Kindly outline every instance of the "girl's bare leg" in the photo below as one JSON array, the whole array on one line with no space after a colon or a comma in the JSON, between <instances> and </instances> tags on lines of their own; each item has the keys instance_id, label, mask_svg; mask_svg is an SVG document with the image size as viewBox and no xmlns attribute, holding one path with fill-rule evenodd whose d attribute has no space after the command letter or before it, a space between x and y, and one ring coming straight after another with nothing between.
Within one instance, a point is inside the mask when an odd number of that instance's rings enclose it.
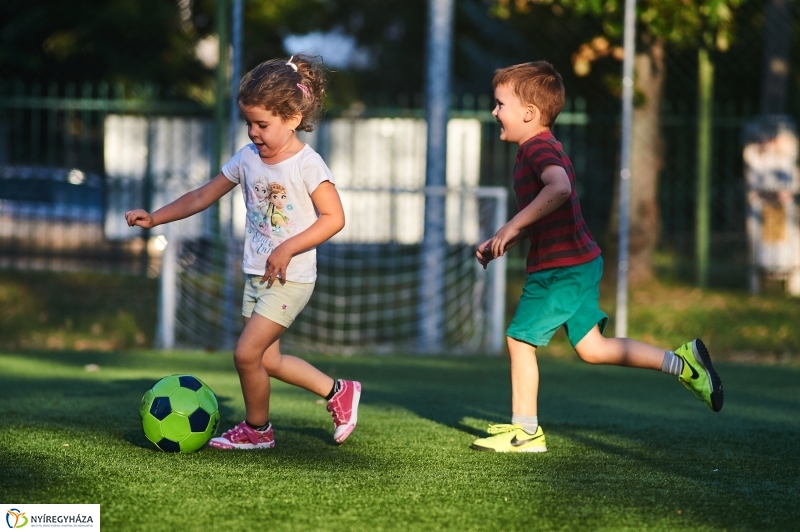
<instances>
[{"instance_id":1,"label":"girl's bare leg","mask_svg":"<svg viewBox=\"0 0 800 532\"><path fill-rule=\"evenodd\" d=\"M262 364L262 357L266 349L277 341L286 328L255 313L252 318L245 320L245 326L238 340L234 353L234 363L239 376L245 404L247 422L254 426L261 426L269 420L269 406L270 386L269 375Z\"/></svg>"},{"instance_id":2,"label":"girl's bare leg","mask_svg":"<svg viewBox=\"0 0 800 532\"><path fill-rule=\"evenodd\" d=\"M279 340L277 340L266 349L262 358L262 365L270 376L285 382L305 389L322 397L326 397L333 387L334 380L304 360L293 356L281 354Z\"/></svg>"},{"instance_id":3,"label":"girl's bare leg","mask_svg":"<svg viewBox=\"0 0 800 532\"><path fill-rule=\"evenodd\" d=\"M280 354L279 339L286 328L254 312L251 318L245 318L245 327L237 343L234 358L243 393L248 422L256 427L265 424L269 419L270 375L285 382L302 387L325 398L334 386L334 380L301 359Z\"/></svg>"}]
</instances>

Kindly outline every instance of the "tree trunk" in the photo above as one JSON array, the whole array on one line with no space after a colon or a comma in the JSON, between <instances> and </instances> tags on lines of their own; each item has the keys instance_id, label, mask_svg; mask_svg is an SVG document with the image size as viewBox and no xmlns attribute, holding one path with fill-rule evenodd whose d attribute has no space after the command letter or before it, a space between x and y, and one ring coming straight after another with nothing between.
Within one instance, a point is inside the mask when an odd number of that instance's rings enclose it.
<instances>
[{"instance_id":1,"label":"tree trunk","mask_svg":"<svg viewBox=\"0 0 800 532\"><path fill-rule=\"evenodd\" d=\"M665 79L664 44L663 39L652 39L647 48L636 54L634 62L635 74L635 104L632 129L629 238L629 283L634 284L649 281L653 276L653 257L660 229L660 217L658 205L658 176L663 164L663 140L661 131L660 114L662 94ZM618 241L618 195L615 195L611 229L612 240L614 248Z\"/></svg>"}]
</instances>

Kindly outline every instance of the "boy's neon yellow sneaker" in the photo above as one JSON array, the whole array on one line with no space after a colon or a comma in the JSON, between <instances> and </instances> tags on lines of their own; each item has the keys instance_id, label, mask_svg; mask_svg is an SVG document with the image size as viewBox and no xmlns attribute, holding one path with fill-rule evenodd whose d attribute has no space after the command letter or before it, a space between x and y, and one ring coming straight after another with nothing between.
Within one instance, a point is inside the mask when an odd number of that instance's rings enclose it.
<instances>
[{"instance_id":1,"label":"boy's neon yellow sneaker","mask_svg":"<svg viewBox=\"0 0 800 532\"><path fill-rule=\"evenodd\" d=\"M499 424L489 426L488 431L492 436L475 440L470 447L473 449L483 451L506 452L547 452L545 436L540 425L535 434L531 435L524 431L520 424Z\"/></svg>"},{"instance_id":2,"label":"boy's neon yellow sneaker","mask_svg":"<svg viewBox=\"0 0 800 532\"><path fill-rule=\"evenodd\" d=\"M698 399L705 402L715 413L722 409L724 400L724 394L721 380L714 369L707 349L699 338L693 341L685 344L676 350L675 354L683 360L684 364L683 369L678 378Z\"/></svg>"}]
</instances>

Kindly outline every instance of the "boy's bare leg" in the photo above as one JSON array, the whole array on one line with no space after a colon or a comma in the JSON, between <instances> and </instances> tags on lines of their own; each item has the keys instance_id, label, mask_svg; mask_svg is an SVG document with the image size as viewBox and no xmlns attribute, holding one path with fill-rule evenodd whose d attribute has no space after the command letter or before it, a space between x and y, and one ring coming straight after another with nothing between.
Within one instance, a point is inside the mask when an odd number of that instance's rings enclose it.
<instances>
[{"instance_id":1,"label":"boy's bare leg","mask_svg":"<svg viewBox=\"0 0 800 532\"><path fill-rule=\"evenodd\" d=\"M661 370L666 350L627 338L604 338L596 325L575 347L576 351L581 359L591 364L605 364Z\"/></svg>"},{"instance_id":2,"label":"boy's bare leg","mask_svg":"<svg viewBox=\"0 0 800 532\"><path fill-rule=\"evenodd\" d=\"M511 363L512 407L512 415L511 424L491 425L488 430L489 436L475 440L471 446L474 450L500 452L546 452L547 448L544 433L538 425L537 409L539 380L539 374L536 353L536 346L507 337L507 342Z\"/></svg>"},{"instance_id":3,"label":"boy's bare leg","mask_svg":"<svg viewBox=\"0 0 800 532\"><path fill-rule=\"evenodd\" d=\"M512 411L514 415L531 416L536 416L539 384L539 373L536 355L536 346L507 337L507 342L511 363Z\"/></svg>"},{"instance_id":4,"label":"boy's bare leg","mask_svg":"<svg viewBox=\"0 0 800 532\"><path fill-rule=\"evenodd\" d=\"M595 364L608 364L651 369L674 375L700 400L704 402L715 412L721 411L724 400L724 394L721 380L714 369L707 349L700 338L685 344L673 352L627 338L604 338L596 325L575 347L580 358L587 362Z\"/></svg>"}]
</instances>

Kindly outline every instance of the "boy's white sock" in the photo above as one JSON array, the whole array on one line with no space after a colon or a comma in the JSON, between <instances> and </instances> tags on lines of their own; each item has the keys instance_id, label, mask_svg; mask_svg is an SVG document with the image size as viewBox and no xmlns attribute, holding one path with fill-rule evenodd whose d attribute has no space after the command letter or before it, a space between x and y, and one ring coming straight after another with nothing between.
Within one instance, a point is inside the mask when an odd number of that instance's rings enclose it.
<instances>
[{"instance_id":1,"label":"boy's white sock","mask_svg":"<svg viewBox=\"0 0 800 532\"><path fill-rule=\"evenodd\" d=\"M672 351L666 351L664 358L662 362L662 366L661 371L672 375L678 376L682 373L683 369L683 360L679 357Z\"/></svg>"},{"instance_id":2,"label":"boy's white sock","mask_svg":"<svg viewBox=\"0 0 800 532\"><path fill-rule=\"evenodd\" d=\"M512 414L512 424L520 424L525 432L532 435L535 434L538 428L538 416L527 416L516 414Z\"/></svg>"}]
</instances>

